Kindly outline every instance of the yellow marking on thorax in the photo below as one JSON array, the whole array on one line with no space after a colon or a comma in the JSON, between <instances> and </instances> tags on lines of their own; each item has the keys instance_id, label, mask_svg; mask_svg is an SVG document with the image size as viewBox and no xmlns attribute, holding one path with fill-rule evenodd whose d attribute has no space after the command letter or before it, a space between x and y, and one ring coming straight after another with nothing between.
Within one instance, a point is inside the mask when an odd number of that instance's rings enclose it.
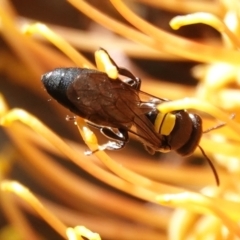
<instances>
[{"instance_id":1,"label":"yellow marking on thorax","mask_svg":"<svg viewBox=\"0 0 240 240\"><path fill-rule=\"evenodd\" d=\"M155 130L159 133L166 136L170 135L171 131L172 131L175 125L176 120L176 116L174 114L170 113L165 114L159 113L156 118L154 124Z\"/></svg>"}]
</instances>

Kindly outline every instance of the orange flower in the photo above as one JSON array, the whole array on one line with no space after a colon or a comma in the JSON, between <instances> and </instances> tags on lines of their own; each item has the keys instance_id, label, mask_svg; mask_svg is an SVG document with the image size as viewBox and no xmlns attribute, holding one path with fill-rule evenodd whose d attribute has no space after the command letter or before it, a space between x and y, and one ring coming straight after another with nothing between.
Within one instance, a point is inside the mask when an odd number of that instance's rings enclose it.
<instances>
[{"instance_id":1,"label":"orange flower","mask_svg":"<svg viewBox=\"0 0 240 240\"><path fill-rule=\"evenodd\" d=\"M60 66L75 66L91 68L96 67L67 42L76 42L75 33L85 47L93 52L99 42L106 44L109 49L118 49L132 56L145 58L183 61L187 60L202 62L193 69L193 75L200 80L196 88L189 88L183 85L179 87L172 83L168 84L151 80L143 81L143 90L158 96L179 99L157 106L160 111L167 112L179 109L194 109L200 111L206 130L218 120L228 124L224 128L204 134L200 144L216 163L221 182L220 187L207 185L214 183L211 171L207 168L180 166L178 156L170 155L168 165L161 161L151 161L149 156L139 149L130 148L117 153L100 151L91 156L84 156L85 146L75 141L71 141L56 133L44 124L44 120L34 116L25 110L17 108L10 109L6 103L9 99L0 98L0 123L11 141L1 155L0 164L1 208L9 222L0 233L1 240L7 234L11 235L16 234L24 239L40 239L44 233L36 231L37 227L29 223L26 213L39 217L49 224L62 238L69 239L106 239L205 239L210 236L215 239L236 239L240 237L240 229L238 225L240 201L238 184L240 167L239 160L239 98L238 63L240 58L239 47L239 1L221 1L214 3L183 1L176 0L168 1L148 1L132 1L131 6L140 6L140 2L159 8L173 11L178 8L185 15L174 17L170 23L173 29L196 23L204 23L216 29L222 35L221 43L207 38L205 42L195 41L170 33L153 25L135 13L137 8L130 7L120 0L109 0L114 8L126 19L126 23L109 16L82 0L68 0L74 7L121 37L111 35L103 38L100 33L98 39L90 33L51 25L51 28L42 23L30 24L31 20L22 21L8 1L0 2L1 28L2 36L14 52L15 56L4 50L1 55L5 60L0 69L17 85L23 86L46 102L46 98L40 84L40 76L46 72ZM13 178L9 173L14 167L13 158L46 193L39 194L36 187L30 190L19 183L22 178ZM76 123L83 139L90 149L95 149L101 139L88 127L83 119L77 118ZM63 118L62 109L55 104L57 114ZM45 109L43 114L48 115L49 110ZM103 70L102 66L97 62L98 68ZM74 136L76 128L70 133ZM200 155L197 150L194 156ZM237 115L233 119L231 113ZM54 103L47 103L50 107Z\"/></svg>"}]
</instances>

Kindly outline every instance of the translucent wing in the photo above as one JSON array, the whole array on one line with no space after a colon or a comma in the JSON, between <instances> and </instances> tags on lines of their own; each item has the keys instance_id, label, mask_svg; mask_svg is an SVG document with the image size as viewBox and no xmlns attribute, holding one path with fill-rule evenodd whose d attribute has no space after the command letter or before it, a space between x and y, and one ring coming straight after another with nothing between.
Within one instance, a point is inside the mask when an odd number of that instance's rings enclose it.
<instances>
[{"instance_id":1,"label":"translucent wing","mask_svg":"<svg viewBox=\"0 0 240 240\"><path fill-rule=\"evenodd\" d=\"M69 87L67 91L68 98L75 106L78 110L77 114L85 118L89 121L97 125L117 128L121 128L129 130L141 138L143 141L151 146L157 146L161 147L161 136L155 132L154 126L151 122L145 115L146 112L151 110L149 106L143 107L144 102L140 100L139 92L127 84L126 84L120 80L115 80L109 79L105 73L97 71L92 71L87 77L83 74L79 75ZM152 96L142 92L142 94L149 98L154 96ZM135 124L134 130L129 129Z\"/></svg>"}]
</instances>

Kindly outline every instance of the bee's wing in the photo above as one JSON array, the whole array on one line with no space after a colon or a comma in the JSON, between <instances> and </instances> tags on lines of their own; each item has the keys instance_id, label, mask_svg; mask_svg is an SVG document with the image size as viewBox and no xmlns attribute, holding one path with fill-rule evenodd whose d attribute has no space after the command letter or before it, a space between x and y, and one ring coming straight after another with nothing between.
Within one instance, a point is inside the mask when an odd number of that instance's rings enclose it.
<instances>
[{"instance_id":1,"label":"bee's wing","mask_svg":"<svg viewBox=\"0 0 240 240\"><path fill-rule=\"evenodd\" d=\"M113 80L109 79L105 73L97 71L92 71L86 76L82 74L77 77L72 84L68 87L67 94L68 98L78 111L77 114L96 124L108 126L113 126L117 127L121 124L128 126L132 123L135 116L131 109L133 109L139 100L140 102L137 92L133 88L119 80Z\"/></svg>"},{"instance_id":2,"label":"bee's wing","mask_svg":"<svg viewBox=\"0 0 240 240\"><path fill-rule=\"evenodd\" d=\"M158 134L155 130L154 126L150 120L149 120L145 114L153 110L153 106L155 106L157 101L159 103L165 101L164 99L160 99L148 94L144 92L140 92L136 90L129 86L130 90L127 95L125 90L119 89L118 91L120 94L122 90L123 91L119 99L117 106L118 111L124 114L128 113L131 118L132 124L133 122L133 127L127 130L139 137L142 142L147 145L157 148L161 148L162 144L162 136ZM145 101L140 100L139 95L144 95ZM151 102L153 98L155 102Z\"/></svg>"},{"instance_id":3,"label":"bee's wing","mask_svg":"<svg viewBox=\"0 0 240 240\"><path fill-rule=\"evenodd\" d=\"M110 127L121 128L129 130L139 137L143 142L147 143L151 146L161 146L161 137L156 133L153 125L149 119L144 114L151 110L150 108L144 110L141 106L142 102L139 97L139 91L124 83L120 80L110 80L105 73L99 72L92 72L87 77L87 78L82 75L78 76L68 89L68 98L80 113L79 115L83 117L97 125ZM131 130L129 129L134 125L136 130Z\"/></svg>"}]
</instances>

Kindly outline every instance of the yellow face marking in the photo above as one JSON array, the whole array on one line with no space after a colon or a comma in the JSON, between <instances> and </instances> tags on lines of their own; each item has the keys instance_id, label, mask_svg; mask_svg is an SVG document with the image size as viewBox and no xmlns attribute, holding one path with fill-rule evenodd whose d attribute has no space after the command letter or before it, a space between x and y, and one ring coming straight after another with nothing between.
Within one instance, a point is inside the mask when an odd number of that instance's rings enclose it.
<instances>
[{"instance_id":1,"label":"yellow face marking","mask_svg":"<svg viewBox=\"0 0 240 240\"><path fill-rule=\"evenodd\" d=\"M154 123L155 130L159 133L166 136L170 135L170 134L173 129L175 125L176 117L174 114L169 113L165 114L159 113L156 118L155 122Z\"/></svg>"}]
</instances>

